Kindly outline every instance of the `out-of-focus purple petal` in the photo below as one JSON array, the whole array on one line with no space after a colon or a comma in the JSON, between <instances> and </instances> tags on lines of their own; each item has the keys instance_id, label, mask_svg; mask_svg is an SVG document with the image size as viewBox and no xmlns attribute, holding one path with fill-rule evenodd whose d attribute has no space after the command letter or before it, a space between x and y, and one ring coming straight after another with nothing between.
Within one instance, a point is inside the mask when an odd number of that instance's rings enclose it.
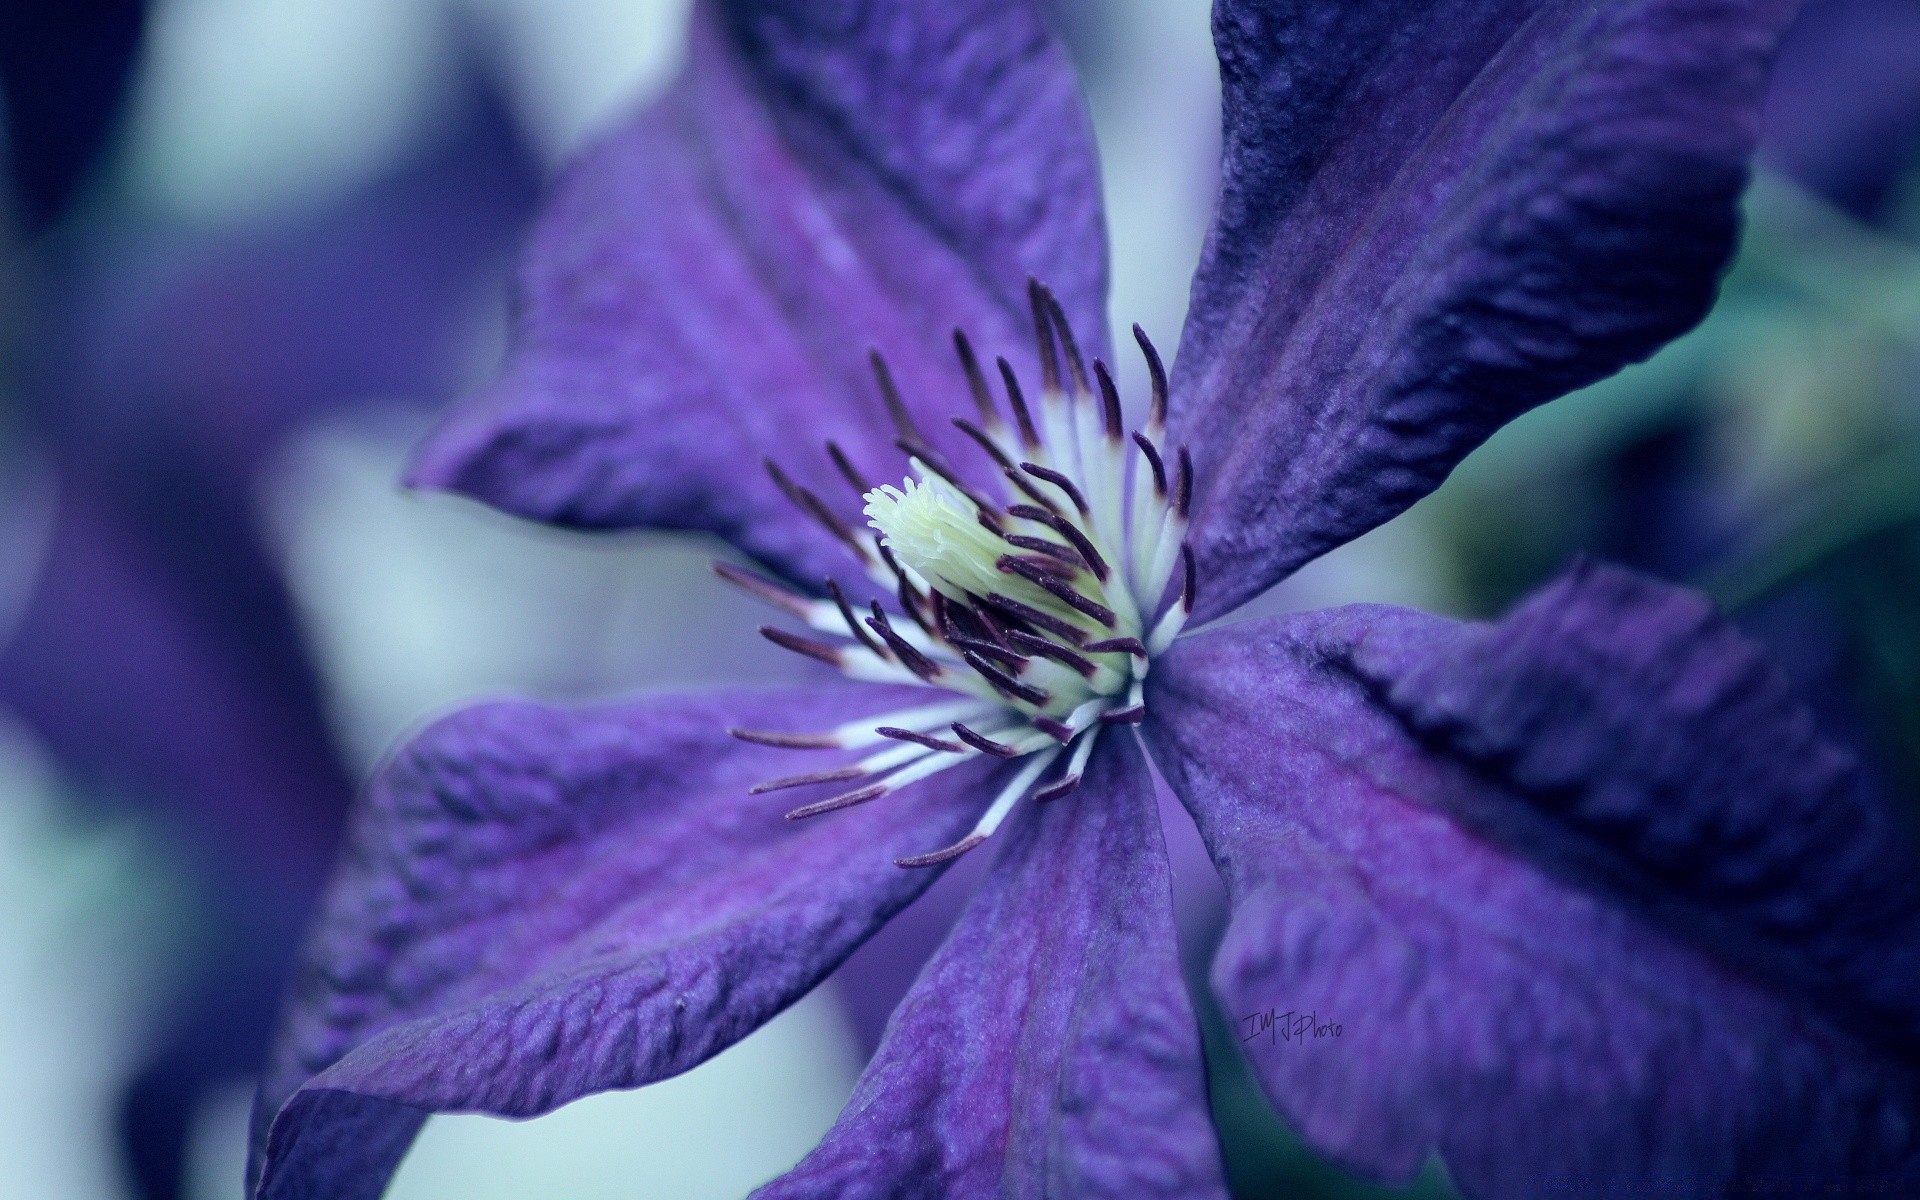
<instances>
[{"instance_id":1,"label":"out-of-focus purple petal","mask_svg":"<svg viewBox=\"0 0 1920 1200\"><path fill-rule=\"evenodd\" d=\"M1768 58L1794 0L1548 0L1341 5L1223 0L1214 13L1226 103L1222 198L1195 283L1174 382L1174 434L1192 444L1198 469L1194 545L1202 567L1201 618L1226 612L1309 559L1390 517L1436 486L1460 458L1512 416L1645 356L1703 316L1734 240L1734 202L1746 178Z\"/></svg>"},{"instance_id":2,"label":"out-of-focus purple petal","mask_svg":"<svg viewBox=\"0 0 1920 1200\"><path fill-rule=\"evenodd\" d=\"M938 875L896 867L893 859L954 841L978 815L979 764L971 764L867 805L799 823L782 819L807 793L746 794L754 782L840 764L842 754L749 747L727 736L730 725L810 731L913 700L904 690L842 685L810 692L659 697L623 705L572 710L509 702L476 707L441 721L400 751L374 782L320 916L256 1111L253 1175L261 1197L376 1197L427 1112L465 1109L528 1117L594 1091L636 1086L686 1070L742 1037L811 988L873 930Z\"/></svg>"},{"instance_id":3,"label":"out-of-focus purple petal","mask_svg":"<svg viewBox=\"0 0 1920 1200\"><path fill-rule=\"evenodd\" d=\"M563 178L523 261L519 334L502 379L427 441L410 472L413 484L466 492L521 516L589 527L647 525L715 531L761 560L811 583L844 565L844 556L782 496L760 465L769 454L842 514L858 514L859 498L831 468L822 443L835 439L871 480L901 475L905 466L867 359L870 347L886 354L906 402L937 446L970 454L947 421L973 411L949 335L963 325L984 357L1003 353L1023 368L1034 361L1024 287L1030 274L1050 284L1095 351L1104 344L1105 246L1091 136L1067 61L1026 0L961 0L945 4L708 0L693 15L689 66L667 95L591 148Z\"/></svg>"},{"instance_id":4,"label":"out-of-focus purple petal","mask_svg":"<svg viewBox=\"0 0 1920 1200\"><path fill-rule=\"evenodd\" d=\"M0 149L29 228L39 228L59 216L82 183L117 124L146 16L144 0L67 0L57 4L15 3L0 5L0 117L5 119Z\"/></svg>"},{"instance_id":5,"label":"out-of-focus purple petal","mask_svg":"<svg viewBox=\"0 0 1920 1200\"><path fill-rule=\"evenodd\" d=\"M1033 806L1010 822L1006 845L981 891L908 995L833 1132L796 1170L756 1193L756 1200L1013 1196L1224 1197L1217 1146L1209 1123L1198 1030L1177 962L1167 862L1151 782L1136 745L1122 735L1101 749L1083 787L1066 798Z\"/></svg>"},{"instance_id":6,"label":"out-of-focus purple petal","mask_svg":"<svg viewBox=\"0 0 1920 1200\"><path fill-rule=\"evenodd\" d=\"M1913 1061L1920 1038L1920 893L1902 836L1758 655L1695 595L1613 569L1585 569L1552 586L1496 626L1461 625L1400 610L1361 608L1236 625L1183 642L1154 668L1148 738L1225 873L1235 911L1213 977L1258 1075L1289 1121L1318 1146L1365 1174L1404 1180L1436 1151L1468 1197L1595 1196L1722 1196L1742 1187L1799 1189L1851 1180L1904 1192L1920 1177ZM1342 1032L1282 1041L1256 1015L1304 1012Z\"/></svg>"},{"instance_id":7,"label":"out-of-focus purple petal","mask_svg":"<svg viewBox=\"0 0 1920 1200\"><path fill-rule=\"evenodd\" d=\"M1920 4L1912 0L1811 0L1792 28L1783 46L1765 107L1763 156L1805 186L1864 220L1879 214L1902 173L1920 163Z\"/></svg>"}]
</instances>

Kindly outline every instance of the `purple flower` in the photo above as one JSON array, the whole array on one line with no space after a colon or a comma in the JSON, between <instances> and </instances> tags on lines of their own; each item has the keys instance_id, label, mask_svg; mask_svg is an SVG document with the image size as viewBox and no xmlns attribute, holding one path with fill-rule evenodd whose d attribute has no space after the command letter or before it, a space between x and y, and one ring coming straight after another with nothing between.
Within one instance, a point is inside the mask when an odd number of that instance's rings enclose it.
<instances>
[{"instance_id":1,"label":"purple flower","mask_svg":"<svg viewBox=\"0 0 1920 1200\"><path fill-rule=\"evenodd\" d=\"M1469 1196L1689 1196L1912 1171L1920 895L1898 830L1765 664L1696 597L1618 570L1582 566L1493 626L1367 606L1180 634L1407 506L1503 420L1644 355L1700 318L1729 250L1768 56L1791 5L1747 2L1222 4L1214 16L1226 93L1223 191L1173 373L1129 427L1104 364L1104 243L1090 138L1065 62L1025 3L858 5L739 0L699 6L680 83L573 165L527 252L518 343L499 384L428 441L412 477L545 521L717 532L779 577L722 569L790 617L767 635L854 678L791 692L662 696L586 709L494 702L449 717L398 751L373 784L317 927L255 1119L258 1195L375 1196L428 1111L534 1115L592 1091L646 1084L698 1064L801 996L967 848L998 842L981 890L900 1007L836 1129L763 1196L1220 1195L1194 1015L1175 964L1167 865L1142 744L1200 824L1234 905L1212 981L1230 1017L1311 1013L1314 1036L1247 1048L1254 1071L1291 1124L1352 1170L1402 1180L1437 1153Z\"/></svg>"}]
</instances>

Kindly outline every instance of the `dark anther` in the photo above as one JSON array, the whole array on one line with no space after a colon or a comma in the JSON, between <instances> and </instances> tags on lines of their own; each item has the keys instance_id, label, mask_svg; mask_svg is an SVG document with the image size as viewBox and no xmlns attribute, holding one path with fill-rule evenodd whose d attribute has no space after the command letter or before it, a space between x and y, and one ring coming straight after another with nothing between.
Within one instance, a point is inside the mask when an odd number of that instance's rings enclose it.
<instances>
[{"instance_id":1,"label":"dark anther","mask_svg":"<svg viewBox=\"0 0 1920 1200\"><path fill-rule=\"evenodd\" d=\"M990 739L976 732L962 722L954 722L951 727L954 733L965 743L984 753L1001 758L1009 759L1020 757L1020 752L1012 747Z\"/></svg>"},{"instance_id":2,"label":"dark anther","mask_svg":"<svg viewBox=\"0 0 1920 1200\"><path fill-rule=\"evenodd\" d=\"M876 349L869 351L870 364L884 403L897 431L901 436L922 442L926 441L925 437L921 434L904 402L883 356Z\"/></svg>"},{"instance_id":3,"label":"dark anther","mask_svg":"<svg viewBox=\"0 0 1920 1200\"><path fill-rule=\"evenodd\" d=\"M985 836L975 833L946 848L925 854L900 858L895 860L895 865L904 868L918 868L938 865L959 857L977 846L986 840Z\"/></svg>"},{"instance_id":4,"label":"dark anther","mask_svg":"<svg viewBox=\"0 0 1920 1200\"><path fill-rule=\"evenodd\" d=\"M922 630L931 634L932 628L925 610L925 600L911 582L906 573L885 543L881 541L877 545L880 556L897 581L896 595L905 614Z\"/></svg>"},{"instance_id":5,"label":"dark anther","mask_svg":"<svg viewBox=\"0 0 1920 1200\"><path fill-rule=\"evenodd\" d=\"M1070 546L1031 536L1014 534L1002 534L1003 540L1018 548L1055 558L1076 568L1086 565L1078 553Z\"/></svg>"},{"instance_id":6,"label":"dark anther","mask_svg":"<svg viewBox=\"0 0 1920 1200\"><path fill-rule=\"evenodd\" d=\"M1156 497L1164 502L1168 494L1166 473L1163 460L1151 441L1138 431L1131 434L1135 444L1139 447L1147 461L1153 476Z\"/></svg>"},{"instance_id":7,"label":"dark anther","mask_svg":"<svg viewBox=\"0 0 1920 1200\"><path fill-rule=\"evenodd\" d=\"M1086 536L1076 525L1059 515L1025 505L1019 505L1008 508L1009 515L1042 523L1060 533L1073 547L1096 577L1103 582L1110 576L1110 570L1104 559Z\"/></svg>"},{"instance_id":8,"label":"dark anther","mask_svg":"<svg viewBox=\"0 0 1920 1200\"><path fill-rule=\"evenodd\" d=\"M1022 700L1037 707L1043 706L1050 701L1050 695L1044 690L1021 682L975 652L960 649L962 659L1000 693L1010 698Z\"/></svg>"},{"instance_id":9,"label":"dark anther","mask_svg":"<svg viewBox=\"0 0 1920 1200\"><path fill-rule=\"evenodd\" d=\"M1068 476L1058 471L1030 462L1022 462L1019 467L1023 472L1050 483L1059 488L1080 513L1084 516L1090 512L1089 507L1084 497Z\"/></svg>"},{"instance_id":10,"label":"dark anther","mask_svg":"<svg viewBox=\"0 0 1920 1200\"><path fill-rule=\"evenodd\" d=\"M1022 444L1030 449L1038 446L1040 441L1023 393L1014 370L1003 356L995 360L1008 395L1009 403L1014 413Z\"/></svg>"},{"instance_id":11,"label":"dark anther","mask_svg":"<svg viewBox=\"0 0 1920 1200\"><path fill-rule=\"evenodd\" d=\"M1057 579L1071 580L1081 573L1078 565L1052 555L1031 554L1027 555L1003 555L995 564L1001 571L1016 570L1024 575L1028 569L1038 571ZM1023 563L1025 568L1013 568L1007 565L1008 560Z\"/></svg>"},{"instance_id":12,"label":"dark anther","mask_svg":"<svg viewBox=\"0 0 1920 1200\"><path fill-rule=\"evenodd\" d=\"M1042 372L1043 391L1056 392L1060 391L1061 375L1053 327L1047 307L1044 289L1037 279L1029 278L1028 284L1029 298Z\"/></svg>"},{"instance_id":13,"label":"dark anther","mask_svg":"<svg viewBox=\"0 0 1920 1200\"><path fill-rule=\"evenodd\" d=\"M1028 580L1071 607L1107 627L1113 628L1118 620L1112 610L1087 597L1056 576L1033 565L1034 560L1013 556L1004 556L995 563L999 570L1017 575Z\"/></svg>"},{"instance_id":14,"label":"dark anther","mask_svg":"<svg viewBox=\"0 0 1920 1200\"><path fill-rule=\"evenodd\" d=\"M1141 326L1136 323L1131 329L1146 361L1152 381L1152 395L1148 422L1149 428L1158 429L1164 425L1168 398L1168 378L1160 356Z\"/></svg>"},{"instance_id":15,"label":"dark anther","mask_svg":"<svg viewBox=\"0 0 1920 1200\"><path fill-rule=\"evenodd\" d=\"M1147 648L1139 639L1132 637L1122 637L1087 643L1082 649L1088 652L1100 652L1127 653L1143 658L1147 657Z\"/></svg>"},{"instance_id":16,"label":"dark anther","mask_svg":"<svg viewBox=\"0 0 1920 1200\"><path fill-rule=\"evenodd\" d=\"M1080 776L1076 774L1069 774L1034 792L1032 798L1037 802L1044 802L1060 798L1076 790L1080 782Z\"/></svg>"},{"instance_id":17,"label":"dark anther","mask_svg":"<svg viewBox=\"0 0 1920 1200\"><path fill-rule=\"evenodd\" d=\"M878 727L874 732L880 736L895 740L910 742L938 751L954 753L961 753L965 749L962 744L915 731L894 727Z\"/></svg>"},{"instance_id":18,"label":"dark anther","mask_svg":"<svg viewBox=\"0 0 1920 1200\"><path fill-rule=\"evenodd\" d=\"M1000 417L989 387L973 349L963 331L957 328L953 332L953 342L983 426L993 426L999 423Z\"/></svg>"},{"instance_id":19,"label":"dark anther","mask_svg":"<svg viewBox=\"0 0 1920 1200\"><path fill-rule=\"evenodd\" d=\"M871 562L870 556L851 528L827 507L814 493L794 482L770 457L763 461L773 481L793 504L846 546L863 562Z\"/></svg>"},{"instance_id":20,"label":"dark anther","mask_svg":"<svg viewBox=\"0 0 1920 1200\"><path fill-rule=\"evenodd\" d=\"M1101 715L1100 720L1107 724L1138 724L1144 720L1146 709L1144 705L1134 705L1126 708L1107 711Z\"/></svg>"},{"instance_id":21,"label":"dark anther","mask_svg":"<svg viewBox=\"0 0 1920 1200\"><path fill-rule=\"evenodd\" d=\"M758 795L775 791L827 782L837 782L864 776L867 772L856 764L776 779L755 785L749 789L750 794Z\"/></svg>"},{"instance_id":22,"label":"dark anther","mask_svg":"<svg viewBox=\"0 0 1920 1200\"><path fill-rule=\"evenodd\" d=\"M872 616L867 622L868 626L881 636L903 666L921 679L931 681L940 673L940 667L906 641L894 630L880 604L876 601L871 603Z\"/></svg>"},{"instance_id":23,"label":"dark anther","mask_svg":"<svg viewBox=\"0 0 1920 1200\"><path fill-rule=\"evenodd\" d=\"M1069 667L1088 679L1097 671L1097 664L1074 651L1044 638L1018 631L1009 631L1008 638L1015 646L1036 656L1050 659Z\"/></svg>"},{"instance_id":24,"label":"dark anther","mask_svg":"<svg viewBox=\"0 0 1920 1200\"><path fill-rule=\"evenodd\" d=\"M841 748L840 740L833 734L804 734L736 728L728 728L727 733L734 738L754 744L785 749L830 749Z\"/></svg>"},{"instance_id":25,"label":"dark anther","mask_svg":"<svg viewBox=\"0 0 1920 1200\"><path fill-rule=\"evenodd\" d=\"M1066 724L1053 718L1042 716L1035 716L1031 722L1034 726L1063 745L1069 743L1074 735L1074 730Z\"/></svg>"},{"instance_id":26,"label":"dark anther","mask_svg":"<svg viewBox=\"0 0 1920 1200\"><path fill-rule=\"evenodd\" d=\"M980 626L987 638L1005 647L1011 646L1006 637L1010 631L1003 623L1016 624L1019 620L1003 612L998 620L983 599L970 595L974 603L965 610Z\"/></svg>"},{"instance_id":27,"label":"dark anther","mask_svg":"<svg viewBox=\"0 0 1920 1200\"><path fill-rule=\"evenodd\" d=\"M759 599L783 610L796 617L804 619L809 615L810 605L807 600L754 573L721 561L715 561L712 565L713 572L724 580Z\"/></svg>"},{"instance_id":28,"label":"dark anther","mask_svg":"<svg viewBox=\"0 0 1920 1200\"><path fill-rule=\"evenodd\" d=\"M1180 602L1184 611L1190 614L1193 610L1197 589L1197 576L1194 556L1189 545L1183 543L1181 549L1183 568L1183 585Z\"/></svg>"},{"instance_id":29,"label":"dark anther","mask_svg":"<svg viewBox=\"0 0 1920 1200\"><path fill-rule=\"evenodd\" d=\"M860 621L856 618L844 593L835 580L829 578L826 582L831 596L853 636L884 661L892 657L880 642L875 641Z\"/></svg>"},{"instance_id":30,"label":"dark anther","mask_svg":"<svg viewBox=\"0 0 1920 1200\"><path fill-rule=\"evenodd\" d=\"M1122 419L1120 399L1113 379L1102 361L1095 359L1093 367L1101 398L1105 434L1110 441L1117 442L1122 438Z\"/></svg>"},{"instance_id":31,"label":"dark anther","mask_svg":"<svg viewBox=\"0 0 1920 1200\"><path fill-rule=\"evenodd\" d=\"M973 423L962 418L953 418L953 424L977 444L988 454L1017 489L1037 503L1047 505L1052 503L1040 493L1030 481L1018 473L1014 463L985 432Z\"/></svg>"},{"instance_id":32,"label":"dark anther","mask_svg":"<svg viewBox=\"0 0 1920 1200\"><path fill-rule=\"evenodd\" d=\"M951 645L964 652L969 651L988 659L997 661L1017 670L1025 666L1030 661L1027 657L989 641L956 634L951 640Z\"/></svg>"},{"instance_id":33,"label":"dark anther","mask_svg":"<svg viewBox=\"0 0 1920 1200\"><path fill-rule=\"evenodd\" d=\"M836 442L829 440L826 444L827 453L841 475L862 498L873 490L873 486L853 465L842 449Z\"/></svg>"},{"instance_id":34,"label":"dark anther","mask_svg":"<svg viewBox=\"0 0 1920 1200\"><path fill-rule=\"evenodd\" d=\"M1192 496L1193 482L1193 473L1191 459L1187 448L1183 445L1178 450L1178 464L1174 495L1173 510L1181 519L1186 519L1189 513Z\"/></svg>"},{"instance_id":35,"label":"dark anther","mask_svg":"<svg viewBox=\"0 0 1920 1200\"><path fill-rule=\"evenodd\" d=\"M842 666L843 654L839 648L796 635L772 626L762 626L759 631L766 639L784 648L837 667Z\"/></svg>"},{"instance_id":36,"label":"dark anther","mask_svg":"<svg viewBox=\"0 0 1920 1200\"><path fill-rule=\"evenodd\" d=\"M1042 284L1040 293L1056 331L1056 335L1064 355L1076 396L1091 394L1084 361L1063 308L1052 292Z\"/></svg>"},{"instance_id":37,"label":"dark anther","mask_svg":"<svg viewBox=\"0 0 1920 1200\"><path fill-rule=\"evenodd\" d=\"M1065 620L998 593L979 598L982 604L1030 626L1051 631L1078 646L1087 640L1088 634L1079 627Z\"/></svg>"},{"instance_id":38,"label":"dark anther","mask_svg":"<svg viewBox=\"0 0 1920 1200\"><path fill-rule=\"evenodd\" d=\"M887 794L891 789L886 783L881 782L847 792L837 796L795 809L785 814L787 820L796 820L823 814L866 802Z\"/></svg>"}]
</instances>

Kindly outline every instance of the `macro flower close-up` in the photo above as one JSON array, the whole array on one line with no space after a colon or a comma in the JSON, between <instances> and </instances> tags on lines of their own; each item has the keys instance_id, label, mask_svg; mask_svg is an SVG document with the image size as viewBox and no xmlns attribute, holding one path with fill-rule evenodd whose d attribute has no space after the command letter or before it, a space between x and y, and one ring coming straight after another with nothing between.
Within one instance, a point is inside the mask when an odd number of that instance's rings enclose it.
<instances>
[{"instance_id":1,"label":"macro flower close-up","mask_svg":"<svg viewBox=\"0 0 1920 1200\"><path fill-rule=\"evenodd\" d=\"M1475 624L1374 605L1213 624L1306 563L1412 505L1504 421L1649 354L1703 317L1732 248L1769 65L1792 5L1706 1L1332 5L1221 0L1213 12L1224 105L1219 200L1171 362L1136 328L1148 394L1123 402L1105 319L1106 250L1093 142L1068 61L1031 5L718 1L697 6L679 80L584 151L556 182L520 265L517 330L499 381L457 409L418 451L407 478L540 521L586 528L662 527L716 534L746 558L716 570L771 606L765 637L820 663L819 681L793 690L660 695L585 708L495 701L448 716L396 750L370 786L308 946L256 1112L252 1173L259 1196L376 1196L427 1113L470 1109L517 1117L688 1070L804 995L961 854L993 855L981 887L900 1005L837 1125L764 1195L1225 1194L1194 1008L1180 973L1153 765L1191 814L1225 883L1232 912L1209 979L1278 1115L1319 1151L1364 1178L1403 1183L1435 1159L1462 1196L1794 1194L1827 1179L1895 1187L1915 1177L1916 890L1905 833L1759 653L1695 595L1615 567L1580 563L1496 622Z\"/></svg>"},{"instance_id":2,"label":"macro flower close-up","mask_svg":"<svg viewBox=\"0 0 1920 1200\"><path fill-rule=\"evenodd\" d=\"M1920 1194L1920 590L1920 371L1920 114L1913 0L1222 0L1200 5L1029 0L442 1L318 8L163 0L100 7L113 20L9 20L0 236L0 793L58 815L0 820L0 884L56 899L0 907L0 1096L86 1074L121 1163L86 1189L0 1164L0 1192L106 1200L645 1194L859 1197L1700 1198ZM284 97L309 89L335 36L333 120L237 100L237 46ZM559 1111L598 1113L514 1164L499 1117L561 1132ZM112 846L123 878L89 883L48 845ZM625 48L605 29L661 26L659 67L608 66ZM167 186L206 211L156 219Z\"/></svg>"}]
</instances>

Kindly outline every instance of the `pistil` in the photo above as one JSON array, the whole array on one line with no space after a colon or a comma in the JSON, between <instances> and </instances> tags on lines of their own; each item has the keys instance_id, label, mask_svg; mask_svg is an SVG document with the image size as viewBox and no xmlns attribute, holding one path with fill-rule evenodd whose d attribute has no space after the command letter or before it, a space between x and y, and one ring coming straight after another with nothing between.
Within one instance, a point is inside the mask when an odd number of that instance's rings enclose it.
<instances>
[{"instance_id":1,"label":"pistil","mask_svg":"<svg viewBox=\"0 0 1920 1200\"><path fill-rule=\"evenodd\" d=\"M827 600L809 598L736 566L716 564L721 577L833 640L824 641L765 626L764 635L787 649L829 663L853 679L949 690L964 698L887 713L819 734L732 730L742 740L787 748L851 749L887 745L854 763L768 782L754 792L859 780L871 782L789 812L794 820L869 802L962 763L985 757L1022 760L965 839L941 850L896 861L908 867L943 863L988 839L1022 799L1053 800L1074 791L1103 727L1144 719L1144 680L1154 657L1171 645L1193 609L1195 578L1185 539L1193 482L1190 456L1165 444L1167 376L1159 356L1138 325L1133 330L1153 384L1145 426L1126 432L1118 393L1106 364L1084 359L1057 299L1035 282L1029 287L1042 375L1036 410L1005 358L995 360L1012 420L1008 423L968 339L956 330L953 342L977 415L952 422L982 453L993 486L981 487L935 452L916 425L882 356L871 354L875 380L913 474L897 485L875 486L837 444L826 446L837 472L862 494L869 528L856 530L771 461L767 467L784 495L839 542L898 611L873 602L864 614L852 607L838 581L826 580Z\"/></svg>"}]
</instances>

